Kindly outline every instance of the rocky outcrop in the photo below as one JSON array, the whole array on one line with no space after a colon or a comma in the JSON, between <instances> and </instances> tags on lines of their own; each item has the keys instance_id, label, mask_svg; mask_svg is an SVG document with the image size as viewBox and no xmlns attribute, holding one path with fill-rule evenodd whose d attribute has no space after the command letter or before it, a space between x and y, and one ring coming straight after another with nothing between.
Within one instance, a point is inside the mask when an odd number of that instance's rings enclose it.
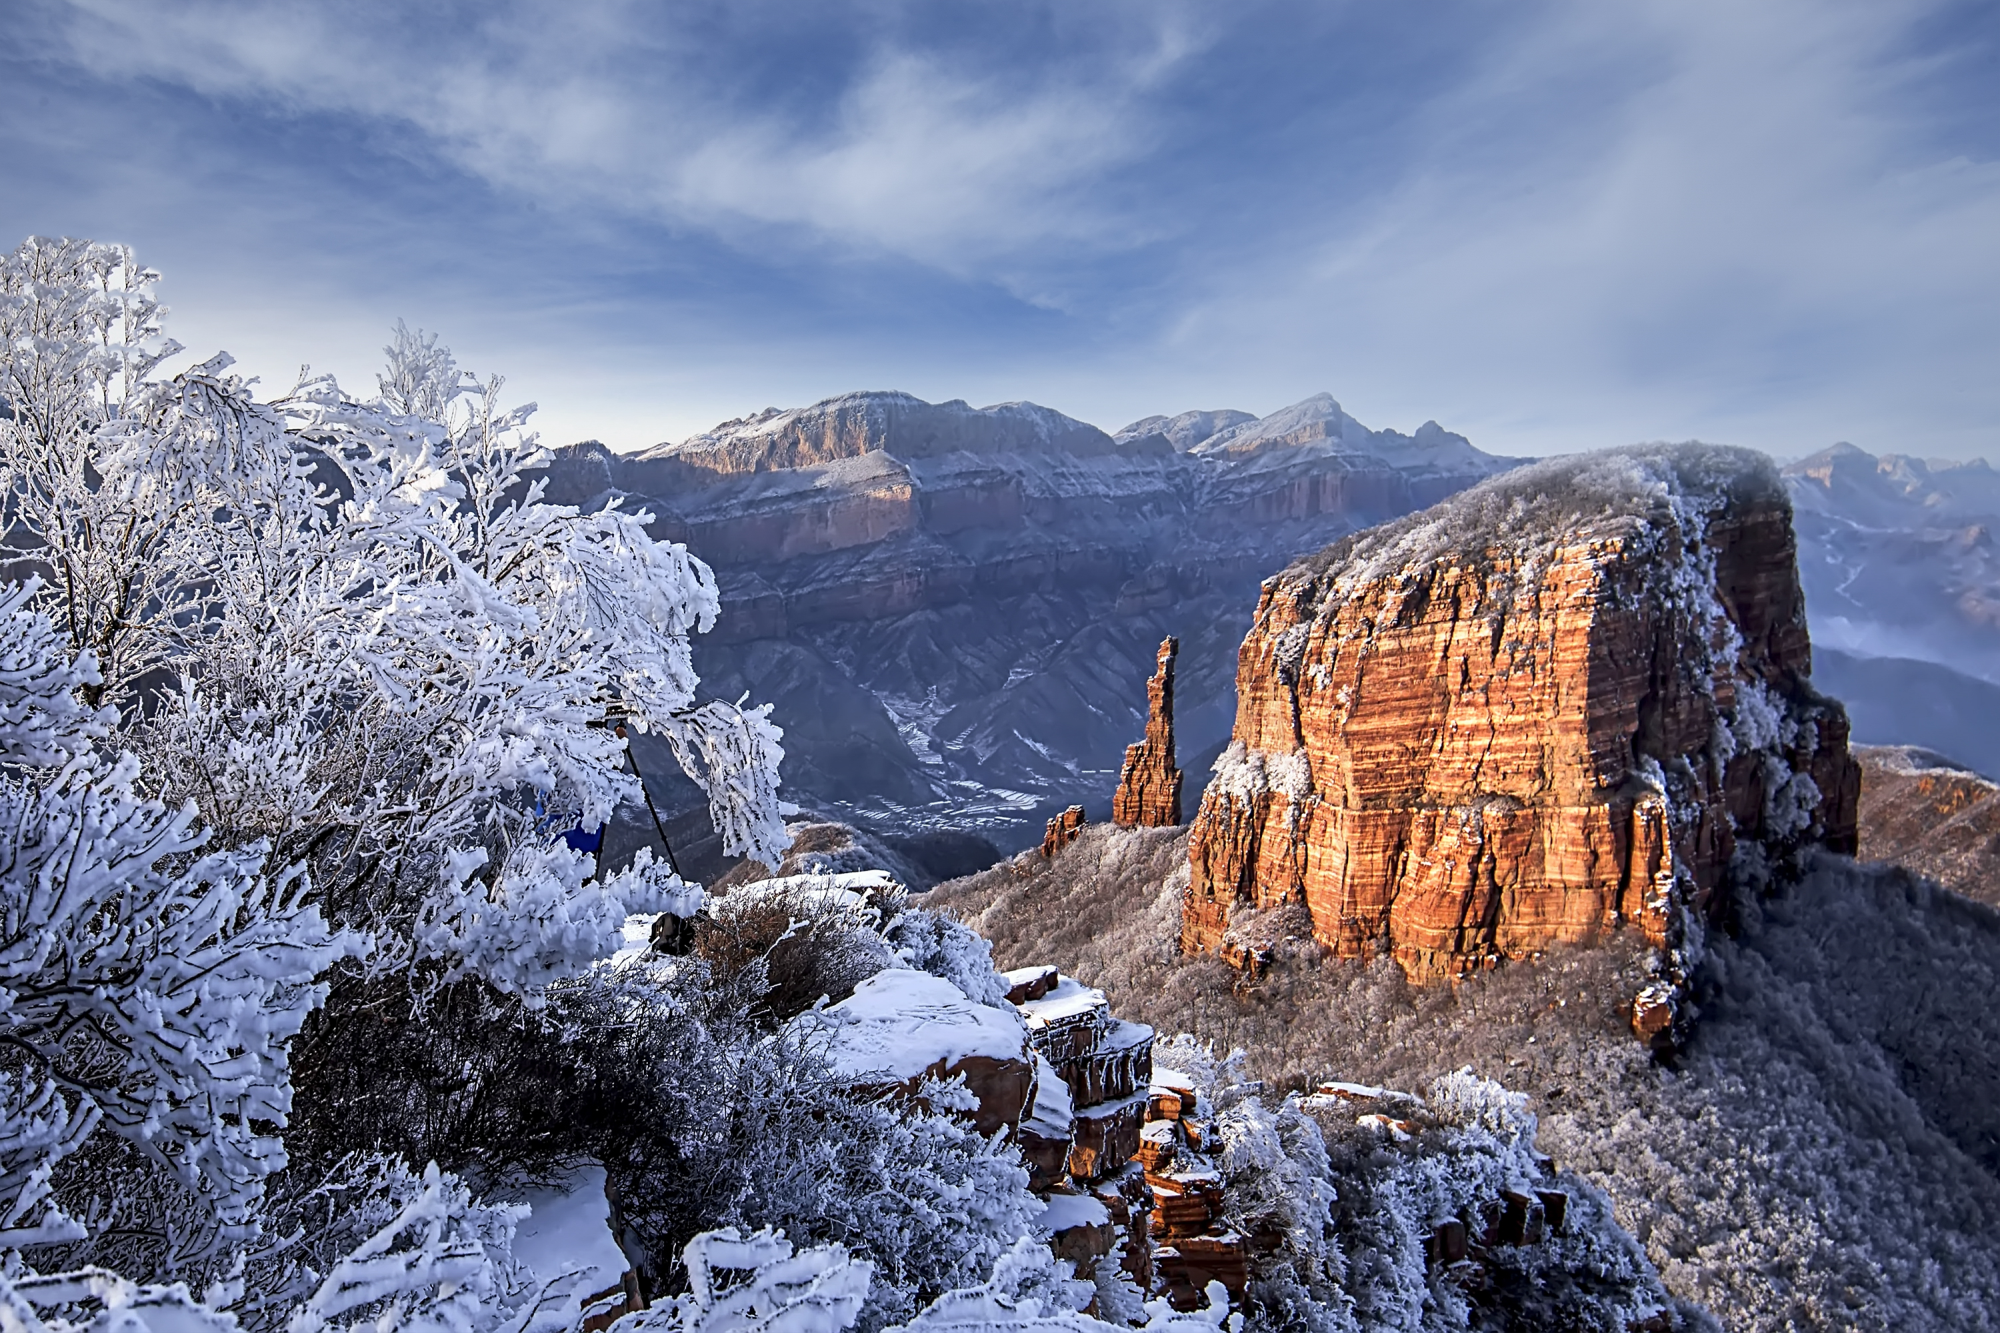
<instances>
[{"instance_id":1,"label":"rocky outcrop","mask_svg":"<svg viewBox=\"0 0 2000 1333\"><path fill-rule=\"evenodd\" d=\"M1090 1279L1099 1263L1113 1258L1142 1291L1150 1291L1154 1282L1153 1251L1145 1217L1149 1195L1142 1169L1132 1161L1138 1153L1152 1075L1153 1028L1112 1016L1104 993L1059 974L1054 968L1035 966L1008 971L1009 999L1020 1012L1036 1055L1038 1075L1034 1102L1018 1136L1033 1188L1042 1193L1050 1208L1043 1221L1057 1257L1072 1261L1079 1277Z\"/></svg>"},{"instance_id":2,"label":"rocky outcrop","mask_svg":"<svg viewBox=\"0 0 2000 1333\"><path fill-rule=\"evenodd\" d=\"M961 1077L977 1102L968 1117L982 1134L1013 1132L1033 1106L1036 1061L1021 1020L1009 1011L971 1001L949 981L916 970L889 969L862 981L848 998L794 1021L810 1025L811 1037L823 1047L831 1072L852 1087L898 1096L920 1097L927 1081Z\"/></svg>"},{"instance_id":3,"label":"rocky outcrop","mask_svg":"<svg viewBox=\"0 0 2000 1333\"><path fill-rule=\"evenodd\" d=\"M1414 978L1445 977L1631 923L1663 950L1663 978L1670 990L1736 892L1787 872L1808 844L1853 851L1858 778L1841 706L1815 693L1787 497L1770 462L1745 450L1660 446L1552 460L1490 481L1430 510L1342 541L1268 580L1239 658L1237 724L1192 828L1181 943L1191 951L1227 951L1273 913L1304 908L1314 940L1342 957L1390 952Z\"/></svg>"},{"instance_id":4,"label":"rocky outcrop","mask_svg":"<svg viewBox=\"0 0 2000 1333\"><path fill-rule=\"evenodd\" d=\"M785 734L787 795L832 819L899 835L937 827L987 830L1009 851L1032 845L1047 815L1075 801L1103 801L1109 773L1145 721L1124 682L1144 674L1163 635L1179 635L1177 737L1182 754L1213 752L1228 733L1230 680L1258 581L1292 559L1354 529L1408 512L1508 466L1431 424L1410 435L1364 428L1324 394L1262 420L1232 411L1137 423L1115 436L1035 404L928 404L903 393L858 393L787 411L767 411L637 455L615 455L596 444L559 450L549 472L550 499L589 507L612 498L654 514L654 533L684 541L715 570L722 613L695 649L705 691L771 702ZM634 749L665 817L704 802L656 737L638 737Z\"/></svg>"},{"instance_id":5,"label":"rocky outcrop","mask_svg":"<svg viewBox=\"0 0 2000 1333\"><path fill-rule=\"evenodd\" d=\"M1183 773L1176 765L1173 715L1175 662L1179 649L1179 641L1171 635L1162 642L1156 658L1156 671L1148 683L1148 721L1145 740L1128 748L1113 802L1113 822L1123 826L1171 827L1181 824Z\"/></svg>"},{"instance_id":6,"label":"rocky outcrop","mask_svg":"<svg viewBox=\"0 0 2000 1333\"><path fill-rule=\"evenodd\" d=\"M1234 1302L1241 1300L1249 1281L1250 1240L1227 1224L1221 1175L1214 1160L1209 1111L1189 1077L1171 1069L1157 1069L1152 1076L1138 1156L1152 1200L1149 1228L1154 1244L1153 1264L1163 1291L1176 1309L1189 1310L1200 1306L1210 1281L1221 1282Z\"/></svg>"},{"instance_id":7,"label":"rocky outcrop","mask_svg":"<svg viewBox=\"0 0 2000 1333\"><path fill-rule=\"evenodd\" d=\"M1893 862L1931 878L1961 894L2000 907L2000 785L1933 753L1912 747L1864 747L1856 750L1862 773L1859 813L1859 856L1864 860Z\"/></svg>"},{"instance_id":8,"label":"rocky outcrop","mask_svg":"<svg viewBox=\"0 0 2000 1333\"><path fill-rule=\"evenodd\" d=\"M1041 846L1041 855L1045 858L1051 858L1077 838L1086 823L1084 808L1074 804L1047 821L1044 839Z\"/></svg>"}]
</instances>

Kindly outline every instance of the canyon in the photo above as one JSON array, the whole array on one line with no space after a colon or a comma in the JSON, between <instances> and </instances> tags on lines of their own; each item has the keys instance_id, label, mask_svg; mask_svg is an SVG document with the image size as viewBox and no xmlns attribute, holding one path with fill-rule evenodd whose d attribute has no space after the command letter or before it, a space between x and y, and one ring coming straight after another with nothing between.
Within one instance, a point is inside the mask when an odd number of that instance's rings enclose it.
<instances>
[{"instance_id":1,"label":"canyon","mask_svg":"<svg viewBox=\"0 0 2000 1333\"><path fill-rule=\"evenodd\" d=\"M1427 511L1339 542L1267 581L1239 658L1237 723L1189 834L1191 870L1180 935L1184 950L1219 954L1252 972L1283 938L1304 934L1336 956L1392 955L1414 979L1459 975L1633 924L1661 954L1661 986L1635 1022L1648 1037L1674 1022L1677 993L1709 927L1728 921L1735 895L1796 875L1808 848L1854 852L1859 781L1841 705L1815 692L1788 500L1775 468L1759 453L1702 446L1651 446L1547 461L1494 478Z\"/></svg>"},{"instance_id":2,"label":"canyon","mask_svg":"<svg viewBox=\"0 0 2000 1333\"><path fill-rule=\"evenodd\" d=\"M1812 625L1818 681L1850 706L1857 741L1873 745L1920 745L1989 776L2000 775L2000 551L1993 539L2000 522L2000 476L1983 460L1926 459L1902 453L1870 454L1850 444L1839 444L1783 467L1783 477L1795 511L1800 573Z\"/></svg>"},{"instance_id":3,"label":"canyon","mask_svg":"<svg viewBox=\"0 0 2000 1333\"><path fill-rule=\"evenodd\" d=\"M944 829L980 834L1007 850L1033 844L1049 815L1076 803L1101 820L1125 749L1147 724L1138 693L1166 636L1179 639L1177 740L1186 766L1204 774L1231 727L1233 664L1263 577L1339 536L1420 508L1513 465L1428 422L1411 435L1365 428L1324 393L1261 419L1240 411L1148 418L1112 434L1034 404L929 404L906 394L867 392L728 422L692 439L625 456L590 443L557 450L548 472L550 499L590 506L614 500L655 514L654 532L684 541L716 571L723 613L695 650L705 692L771 702L785 733L787 797L819 815L913 839ZM704 832L680 817L697 801L662 748L642 736L634 749L677 847L694 847ZM608 847L651 838L643 811Z\"/></svg>"}]
</instances>

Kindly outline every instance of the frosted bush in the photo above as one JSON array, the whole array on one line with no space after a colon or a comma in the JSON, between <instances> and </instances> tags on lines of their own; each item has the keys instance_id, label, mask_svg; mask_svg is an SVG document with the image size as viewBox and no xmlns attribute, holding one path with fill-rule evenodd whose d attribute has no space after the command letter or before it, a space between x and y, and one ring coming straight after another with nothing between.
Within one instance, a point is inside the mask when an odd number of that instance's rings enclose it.
<instances>
[{"instance_id":1,"label":"frosted bush","mask_svg":"<svg viewBox=\"0 0 2000 1333\"><path fill-rule=\"evenodd\" d=\"M499 381L466 374L436 340L398 328L375 399L355 399L329 377L305 375L286 393L260 400L220 355L168 379L149 378L163 350L151 275L118 248L36 240L0 263L0 326L8 334L0 385L13 413L0 427L0 479L11 499L6 554L31 569L62 569L63 596L39 587L11 603L45 613L83 671L82 707L117 704L160 797L209 801L218 838L239 845L266 838L276 864L309 864L318 891L344 904L344 921L376 936L369 967L428 985L467 975L515 992L593 961L611 938L601 923L668 888L657 875L595 882L573 911L586 879L545 850L567 827L598 825L637 790L608 719L660 734L707 791L725 852L776 862L785 842L775 800L780 738L763 709L697 698L690 636L711 626L720 607L712 573L681 546L648 536L649 515L610 504L591 512L542 501L545 453L524 425L533 407L502 408Z\"/></svg>"},{"instance_id":2,"label":"frosted bush","mask_svg":"<svg viewBox=\"0 0 2000 1333\"><path fill-rule=\"evenodd\" d=\"M998 1006L1005 1005L1009 988L1005 979L994 969L991 944L982 936L948 917L920 908L906 907L898 913L885 932L888 942L904 965L944 978L975 1002Z\"/></svg>"},{"instance_id":3,"label":"frosted bush","mask_svg":"<svg viewBox=\"0 0 2000 1333\"><path fill-rule=\"evenodd\" d=\"M1240 741L1232 740L1213 764L1211 789L1250 803L1266 793L1276 793L1299 801L1312 793L1312 782L1309 757L1303 749L1282 755L1249 749Z\"/></svg>"},{"instance_id":4,"label":"frosted bush","mask_svg":"<svg viewBox=\"0 0 2000 1333\"><path fill-rule=\"evenodd\" d=\"M870 1265L837 1244L798 1251L782 1235L765 1228L746 1236L733 1227L699 1235L686 1246L683 1257L690 1292L619 1320L614 1327L623 1333L837 1333L853 1327L870 1285ZM746 1275L726 1284L724 1273Z\"/></svg>"},{"instance_id":5,"label":"frosted bush","mask_svg":"<svg viewBox=\"0 0 2000 1333\"><path fill-rule=\"evenodd\" d=\"M1527 1109L1528 1097L1494 1082L1477 1076L1468 1065L1436 1079L1430 1087L1426 1105L1432 1114L1448 1124L1489 1136L1509 1148L1524 1144L1532 1146L1536 1119Z\"/></svg>"}]
</instances>

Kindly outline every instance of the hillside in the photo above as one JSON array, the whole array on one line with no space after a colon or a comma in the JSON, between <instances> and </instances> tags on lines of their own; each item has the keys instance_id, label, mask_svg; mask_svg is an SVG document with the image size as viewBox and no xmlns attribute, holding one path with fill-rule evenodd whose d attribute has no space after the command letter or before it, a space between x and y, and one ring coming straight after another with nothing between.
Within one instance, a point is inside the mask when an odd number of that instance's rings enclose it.
<instances>
[{"instance_id":1,"label":"hillside","mask_svg":"<svg viewBox=\"0 0 2000 1333\"><path fill-rule=\"evenodd\" d=\"M2000 908L2000 785L1930 751L1907 746L1863 748L1856 753L1862 765L1860 858L1898 864L1926 876L1967 897Z\"/></svg>"},{"instance_id":2,"label":"hillside","mask_svg":"<svg viewBox=\"0 0 2000 1333\"><path fill-rule=\"evenodd\" d=\"M1825 857L1794 892L1747 915L1738 938L1714 940L1700 983L1701 1022L1677 1066L1659 1066L1632 1037L1619 1001L1646 973L1636 940L1568 947L1445 987L1411 987L1393 962L1324 960L1311 944L1292 945L1254 984L1215 959L1178 955L1172 944L1187 876L1185 831L1094 828L1050 862L1032 853L933 891L925 905L957 914L992 940L1001 966L1044 961L1093 980L1132 1018L1248 1051L1252 1075L1295 1088L1331 1078L1410 1088L1464 1065L1528 1094L1542 1149L1607 1192L1675 1295L1706 1305L1728 1329L1991 1329L2000 1282L2000 1074L1990 1060L2000 1029L1990 998L2000 981L2000 916L1896 871Z\"/></svg>"}]
</instances>

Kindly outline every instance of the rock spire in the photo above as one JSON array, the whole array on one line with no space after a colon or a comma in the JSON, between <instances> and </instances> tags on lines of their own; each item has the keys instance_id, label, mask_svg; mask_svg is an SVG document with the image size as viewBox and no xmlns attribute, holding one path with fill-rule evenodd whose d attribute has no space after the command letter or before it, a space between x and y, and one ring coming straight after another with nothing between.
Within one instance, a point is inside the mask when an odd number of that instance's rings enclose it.
<instances>
[{"instance_id":1,"label":"rock spire","mask_svg":"<svg viewBox=\"0 0 2000 1333\"><path fill-rule=\"evenodd\" d=\"M1112 822L1126 826L1178 826L1182 821L1182 771L1176 766L1173 715L1174 670L1179 647L1177 638L1168 635L1161 644L1156 657L1156 672L1148 682L1149 718L1144 741L1128 747L1113 804Z\"/></svg>"}]
</instances>

